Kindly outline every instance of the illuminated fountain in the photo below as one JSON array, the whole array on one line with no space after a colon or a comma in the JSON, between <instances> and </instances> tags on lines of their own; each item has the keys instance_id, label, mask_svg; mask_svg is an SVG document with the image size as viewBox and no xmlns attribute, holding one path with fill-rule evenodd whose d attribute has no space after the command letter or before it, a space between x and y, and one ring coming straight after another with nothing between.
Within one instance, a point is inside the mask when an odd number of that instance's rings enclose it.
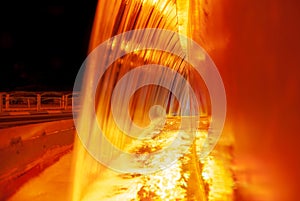
<instances>
[{"instance_id":1,"label":"illuminated fountain","mask_svg":"<svg viewBox=\"0 0 300 201\"><path fill-rule=\"evenodd\" d=\"M105 46L110 52L85 63L88 68L83 80L79 79L78 86L83 86L83 105L77 127L78 134L73 152L65 155L61 160L22 187L10 201L29 200L115 200L195 200L222 201L226 200L247 201L263 200L268 201L291 201L298 200L299 166L299 154L297 134L299 96L297 92L299 83L299 74L296 39L298 32L296 19L300 19L297 7L292 3L283 4L279 1L253 2L235 0L229 1L120 1L99 1L90 46L90 52L109 39ZM225 84L228 101L227 121L220 139L208 156L199 160L197 156L203 152L203 143L211 134L209 130L214 122L213 114L214 100L210 95L209 85L198 74L188 57L190 45L188 39L174 34L175 48L176 54L157 49L144 49L125 37L122 41L109 38L132 30L157 27L176 32L191 38L207 50L217 63ZM189 83L193 91L186 90L188 85L180 84L178 96L171 94L168 86L159 86L157 82L180 81L180 77ZM169 35L154 39L150 37L140 41L145 43L166 45L170 39ZM95 64L105 64L111 58L115 59L100 79L94 77L99 69ZM128 122L134 122L137 128L147 128L142 132L128 132ZM157 83L137 88L138 78L143 81ZM72 186L72 198L66 198L68 185ZM190 102L195 103L193 98L184 99L181 95L193 96L194 93L197 104L186 104ZM196 138L181 135L182 140L174 140L183 131ZM105 134L105 138L95 139L100 134L97 123ZM126 76L138 74L139 68L150 72L137 76ZM178 149L169 149L176 141ZM199 54L198 60L205 61L203 54ZM155 71L155 65L166 66ZM175 80L172 73L181 74ZM177 156L176 160L164 156ZM126 54L116 57L123 50ZM102 143L107 137L109 144ZM69 178L70 167L74 169ZM293 47L286 39L293 41ZM74 164L70 164L71 154ZM183 121L185 127L181 127Z\"/></svg>"},{"instance_id":2,"label":"illuminated fountain","mask_svg":"<svg viewBox=\"0 0 300 201\"><path fill-rule=\"evenodd\" d=\"M211 130L212 120L212 112L211 108L213 104L206 83L192 65L188 61L212 62L202 50L192 60L190 48L193 44L187 37L191 37L200 43L202 39L196 34L204 23L204 15L201 8L203 1L186 1L146 0L142 1L138 0L126 1L118 0L113 3L106 1L99 1L95 17L90 46L91 54L87 59L78 75L74 90L81 90L81 112L76 123L79 137L75 139L74 158L74 182L72 200L184 200L233 200L233 181L231 173L227 168L230 162L230 153L224 156L217 151L208 157L200 157L207 140L211 140L213 145L217 142ZM158 28L170 31L164 32L154 30L143 32L134 32L118 37L110 38L124 32L143 28ZM159 43L163 48L144 48ZM106 65L106 71L99 69L100 65ZM138 38L137 42L132 42L132 38ZM222 182L218 182L218 177L222 177ZM100 138L99 132L103 133ZM169 48L169 52L164 50ZM219 151L223 149L221 145Z\"/></svg>"}]
</instances>

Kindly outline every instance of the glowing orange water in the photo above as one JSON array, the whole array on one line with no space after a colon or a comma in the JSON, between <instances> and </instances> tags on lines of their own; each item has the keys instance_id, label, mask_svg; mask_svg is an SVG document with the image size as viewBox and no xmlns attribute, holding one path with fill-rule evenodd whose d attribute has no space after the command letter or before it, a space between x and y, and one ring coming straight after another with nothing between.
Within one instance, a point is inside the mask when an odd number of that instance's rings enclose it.
<instances>
[{"instance_id":1,"label":"glowing orange water","mask_svg":"<svg viewBox=\"0 0 300 201\"><path fill-rule=\"evenodd\" d=\"M297 2L289 1L284 3L278 0L256 1L242 1L238 0L224 1L189 1L189 18L191 26L182 25L182 33L187 33L209 51L219 67L226 86L228 98L228 119L224 133L218 145L210 157L203 161L202 174L209 200L230 200L234 190L236 201L294 201L298 199L299 167L298 125L299 107L299 65L298 56L299 44L297 40L299 33L299 8ZM117 191L109 191L117 181L115 172L105 169L86 153L77 139L75 151L75 184L73 190L73 200L79 200L85 196L100 195L106 191L111 195ZM125 17L133 11L140 8L142 4L137 4L133 7L134 1L123 2L123 9L126 5L131 5L124 9L122 20L115 27L111 27L111 20L122 14L114 12L115 8L119 8L123 1L118 1L113 5L108 1L100 1L95 19L94 30L91 42L91 49L112 35L124 31L124 25L134 23ZM185 5L176 7L174 1L153 1L143 8L143 13L155 15L156 11L151 11L151 5L156 4L158 9L170 16L175 16L170 21L165 17L152 19L153 27L176 26L176 12L164 8L170 6L179 9L186 9ZM152 181L159 182L169 175L177 179L178 166L174 166L166 176L163 172ZM167 180L171 184L159 183L174 193L174 185L171 180ZM127 180L122 180L119 195L123 195L124 187L128 187ZM39 188L33 186L32 192L40 190L52 195L47 187ZM140 190L140 195L148 195L149 186ZM141 19L136 27L143 27L147 23ZM238 182L233 183L231 167ZM100 180L95 179L102 172L106 172ZM23 198L29 191L25 190L19 198ZM176 192L185 193L181 187ZM204 129L201 135L206 136ZM183 27L187 27L191 30L187 31ZM159 190L160 195L165 191ZM125 196L118 199L124 200ZM184 13L180 16L188 16ZM127 175L127 179L133 175Z\"/></svg>"},{"instance_id":2,"label":"glowing orange water","mask_svg":"<svg viewBox=\"0 0 300 201\"><path fill-rule=\"evenodd\" d=\"M163 0L157 1L122 1L118 0L112 4L105 1L99 1L95 18L90 47L92 49L105 40L115 35L132 29L147 28L162 28L172 30L178 32L187 36L191 36L195 28L191 26L194 22L190 17L192 3L181 1L176 2ZM107 138L112 144L120 149L125 151L128 146L135 143L132 139L120 131L115 124L110 109L110 97L118 80L130 70L142 64L152 63L167 66L175 70L188 79L192 85L201 107L203 115L210 115L210 102L204 82L182 59L170 54L158 51L144 50L146 51L135 52L127 55L112 64L100 81L95 99L97 104L95 108L98 117L105 117L104 120L87 119L83 112L83 116L79 132L83 132L87 135L93 135L93 130L94 122L98 122L101 128L105 133ZM92 186L98 179L108 174L106 168L93 159L86 151L79 140L75 141L75 156L74 173L75 181L73 191L73 200L80 200L87 195L90 195L91 188L96 191ZM130 112L132 120L141 126L146 126L149 122L148 113L149 109L152 105L163 104L168 104L167 112L171 115L177 113L178 107L176 98L163 88L155 86L148 86L135 93L130 103ZM185 173L191 172L192 178L188 183L194 182L194 185L189 184L189 190L194 189L194 195L189 198L182 192L183 200L188 199L206 200L206 195L201 174L201 164L197 159L194 145L193 151L188 156L194 165L186 167ZM110 149L103 144L100 144L98 149L100 154L107 156L113 162L116 156ZM181 38L180 40L181 48L186 49L188 45L187 41ZM176 188L171 188L167 191L169 198L174 193ZM125 45L115 47L126 50L126 42ZM172 169L167 169L166 172L171 174ZM160 180L167 179L162 174ZM152 175L150 180L158 176ZM116 45L112 42L112 49ZM173 127L170 131L178 129ZM109 19L107 13L111 13ZM184 174L184 172L180 173L177 169L177 173ZM93 73L92 69L89 73Z\"/></svg>"}]
</instances>

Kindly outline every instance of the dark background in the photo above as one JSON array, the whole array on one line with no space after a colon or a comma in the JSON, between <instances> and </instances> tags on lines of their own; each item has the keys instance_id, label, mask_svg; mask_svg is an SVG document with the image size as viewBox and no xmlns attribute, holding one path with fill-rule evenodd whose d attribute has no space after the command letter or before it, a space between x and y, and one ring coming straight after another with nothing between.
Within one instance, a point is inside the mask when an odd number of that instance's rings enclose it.
<instances>
[{"instance_id":1,"label":"dark background","mask_svg":"<svg viewBox=\"0 0 300 201\"><path fill-rule=\"evenodd\" d=\"M60 1L47 1L13 1L10 3L0 3L0 53L1 57L0 68L0 91L7 91L24 90L29 91L52 90L59 91L72 89L76 75L87 54L88 45L97 3L97 0Z\"/></svg>"}]
</instances>

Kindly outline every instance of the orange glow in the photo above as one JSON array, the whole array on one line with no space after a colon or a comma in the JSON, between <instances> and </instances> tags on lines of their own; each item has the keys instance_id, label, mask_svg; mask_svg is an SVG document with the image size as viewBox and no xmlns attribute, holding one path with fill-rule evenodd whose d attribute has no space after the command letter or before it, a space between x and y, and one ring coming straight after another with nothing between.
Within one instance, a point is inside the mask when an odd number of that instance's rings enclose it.
<instances>
[{"instance_id":1,"label":"orange glow","mask_svg":"<svg viewBox=\"0 0 300 201\"><path fill-rule=\"evenodd\" d=\"M173 96L165 127L158 131L154 129L154 135L141 142L128 136L118 129L107 106L111 101L106 97L112 94L113 88L123 75L140 65L155 63L168 66L186 76L196 91L197 98L201 99L204 115L199 118L195 141L185 154L172 166L151 174L122 174L108 168L96 161L85 149L78 138L75 140L72 165L72 201L107 200L164 200L237 201L294 201L298 199L298 189L300 162L298 129L300 96L299 92L299 46L298 42L300 14L295 2L290 1L283 3L278 0L256 1L258 2L237 0L225 1L181 0L177 1L157 0L135 0L130 1L118 0L113 2L99 0L90 42L90 51L107 39L128 30L144 28L163 28L178 32L193 39L207 50L217 65L225 85L228 102L226 125L218 144L207 158L198 160L198 156L206 136L210 123L211 107L204 81L185 63L175 56L156 51L140 51L136 50L114 62L100 81L95 99L97 103L95 109L98 117L106 115L106 120L85 119L81 124L80 132L92 133L95 125L90 122L97 122L103 130L109 131L106 136L113 145L128 153L142 153L138 159L142 161L152 153L169 145L178 131L180 118L172 116L172 112L176 112L178 101ZM158 99L168 96L167 90L161 87L147 86L138 90L131 99L129 112L134 122L141 126L152 125L148 113L153 103L163 104ZM110 149L101 144L96 149L121 167L125 166L132 170L138 169L135 165L140 163L128 164L115 160L123 156L116 156ZM180 45L184 50L189 46L188 42L180 38ZM130 46L125 41L120 45L122 50L129 50ZM169 156L177 156L176 149ZM113 41L112 48L118 47L117 43ZM150 92L157 92L158 96L152 96ZM146 171L149 167L145 165L141 169ZM199 55L200 59L205 59L204 55ZM142 104L145 99L149 100L146 104ZM83 111L82 115L90 116Z\"/></svg>"},{"instance_id":2,"label":"orange glow","mask_svg":"<svg viewBox=\"0 0 300 201\"><path fill-rule=\"evenodd\" d=\"M138 200L143 198L154 200L193 200L214 201L220 199L233 200L233 177L230 173L230 163L223 164L225 159L219 154L210 157L219 163L212 164L209 160L203 162L204 171L196 153L206 139L209 122L207 117L210 113L210 100L206 98L208 93L202 78L187 64L175 56L163 52L146 50L148 51L135 51L131 54L125 56L114 63L101 79L96 96L97 104L96 109L98 116L107 116L104 122L97 122L106 133L106 138L115 146L126 152L130 151L130 147L135 150L140 146L155 146L152 150L163 149L172 142L176 132L179 119L168 119L169 124L159 135L157 141L143 141L143 145L125 135L117 127L107 107L111 102L107 95L112 93L115 85L123 75L135 67L149 63L161 64L176 70L189 79L202 105L201 112L207 118L199 121L199 130L196 141L188 154L171 167L164 169L159 172L144 176L128 175L133 178L129 185L123 187L112 185L111 182L123 184L122 174L110 170L100 164L89 155L77 139L74 156L74 176L73 201L82 200L92 200L97 199L104 200L111 194L111 200L121 199L130 200L128 199ZM121 1L116 1L114 5L109 6L103 1L99 2L90 44L91 50L106 39L116 34L133 29L144 28L160 28L169 29L191 37L191 28L194 22L189 17L193 9L192 4L187 1L179 1L175 4L171 1L157 1L129 1L125 4ZM164 104L158 102L168 96L168 91L153 86L139 90L132 98L130 111L134 122L144 126L148 124L148 109L154 104ZM111 158L112 162L119 156L113 155L111 150L101 145L99 151L104 155ZM93 124L87 124L83 122L80 132L89 133L93 132ZM109 188L118 189L127 189L116 194L112 189L102 193L98 192L105 185ZM180 37L181 48L185 51L189 44ZM107 17L102 14L109 12L115 21L106 22ZM121 48L125 50L130 49L126 41L122 41ZM225 185L218 182L219 176L227 181ZM215 169L211 174L207 175L207 168ZM93 122L93 119L86 119L87 115L82 114L87 122ZM125 163L118 166L128 166L132 165ZM142 101L144 94L148 101ZM123 14L118 13L118 9L122 9ZM114 40L111 47L116 47ZM206 58L202 55L198 55L202 59ZM200 175L206 175L206 180ZM133 166L132 171L137 167ZM179 153L174 152L174 156ZM202 16L200 12L198 17ZM117 75L114 79L111 78Z\"/></svg>"}]
</instances>

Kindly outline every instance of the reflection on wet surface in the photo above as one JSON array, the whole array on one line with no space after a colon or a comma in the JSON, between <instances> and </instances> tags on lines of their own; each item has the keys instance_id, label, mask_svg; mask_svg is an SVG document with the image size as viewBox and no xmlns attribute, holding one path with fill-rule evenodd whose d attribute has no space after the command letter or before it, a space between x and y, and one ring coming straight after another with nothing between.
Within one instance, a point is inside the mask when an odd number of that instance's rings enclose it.
<instances>
[{"instance_id":1,"label":"reflection on wet surface","mask_svg":"<svg viewBox=\"0 0 300 201\"><path fill-rule=\"evenodd\" d=\"M206 127L197 129L196 142L198 143L191 146L188 134L183 135L178 144L167 152L156 152L167 147L177 134L172 128L180 123L180 118L174 118L167 119L165 128L160 131L155 131L151 137L142 141L132 142L127 148L132 155L126 154L114 161L121 165L125 165L132 173L120 173L107 168L100 178L95 178L91 185L86 188L87 190L82 200L138 200L170 200L188 200L227 201L233 200L234 196L234 180L232 171L230 168L232 157L231 153L232 147L227 144L225 145L219 144L209 157L201 161L196 157L196 151L195 146L199 147L207 136ZM169 161L169 167L161 167L161 170L147 174L151 168L157 168L157 166L164 163L164 161ZM178 160L173 160L172 156L178 158ZM201 125L205 125L205 119ZM135 158L134 152L137 154Z\"/></svg>"}]
</instances>

